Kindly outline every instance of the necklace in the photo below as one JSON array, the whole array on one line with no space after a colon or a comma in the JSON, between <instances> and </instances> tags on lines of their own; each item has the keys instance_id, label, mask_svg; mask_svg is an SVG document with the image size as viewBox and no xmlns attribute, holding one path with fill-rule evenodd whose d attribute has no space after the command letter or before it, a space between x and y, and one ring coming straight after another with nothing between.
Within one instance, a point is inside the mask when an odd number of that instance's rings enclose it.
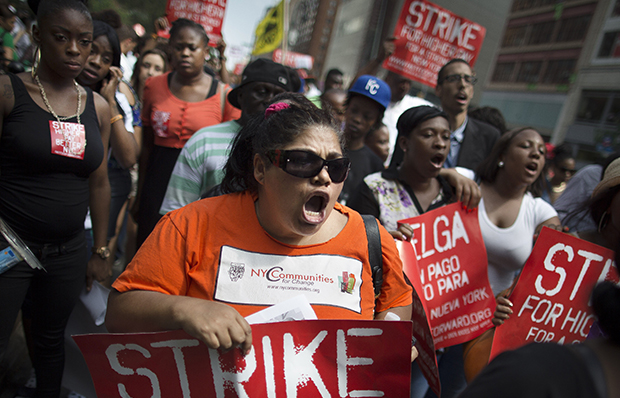
<instances>
[{"instance_id":1,"label":"necklace","mask_svg":"<svg viewBox=\"0 0 620 398\"><path fill-rule=\"evenodd\" d=\"M55 118L59 122L71 119L77 116L77 124L81 124L80 118L81 100L81 95L80 91L79 86L75 79L73 80L74 86L76 89L78 98L76 114L69 116L63 117L59 117L53 109L50 104L47 97L43 86L40 81L39 76L35 73L34 78L39 88L42 97L47 109ZM63 136L65 142L68 148L69 152L74 155L79 156L83 154L87 143L85 138L82 146L77 151L73 150L69 144L70 140L66 133L65 129L61 129Z\"/></svg>"},{"instance_id":2,"label":"necklace","mask_svg":"<svg viewBox=\"0 0 620 398\"><path fill-rule=\"evenodd\" d=\"M58 122L68 120L72 118L77 117L77 123L81 125L80 119L81 99L81 95L78 84L75 79L73 80L74 86L76 89L78 97L78 103L77 107L76 114L69 116L63 117L59 117L53 109L50 104L48 100L43 86L40 81L39 76L35 73L34 78L39 88L41 95L46 106L49 112L56 118Z\"/></svg>"}]
</instances>

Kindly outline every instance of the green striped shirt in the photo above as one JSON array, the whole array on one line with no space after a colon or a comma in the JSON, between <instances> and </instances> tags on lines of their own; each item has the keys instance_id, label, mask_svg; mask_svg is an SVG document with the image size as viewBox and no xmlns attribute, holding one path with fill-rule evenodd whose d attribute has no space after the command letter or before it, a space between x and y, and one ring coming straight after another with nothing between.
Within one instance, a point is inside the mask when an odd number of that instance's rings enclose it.
<instances>
[{"instance_id":1,"label":"green striped shirt","mask_svg":"<svg viewBox=\"0 0 620 398\"><path fill-rule=\"evenodd\" d=\"M221 182L224 174L224 167L229 155L231 143L241 128L240 124L235 121L229 121L220 124L203 128L197 131L188 141L183 148L174 167L160 211L161 214L177 209L199 199L210 189Z\"/></svg>"}]
</instances>

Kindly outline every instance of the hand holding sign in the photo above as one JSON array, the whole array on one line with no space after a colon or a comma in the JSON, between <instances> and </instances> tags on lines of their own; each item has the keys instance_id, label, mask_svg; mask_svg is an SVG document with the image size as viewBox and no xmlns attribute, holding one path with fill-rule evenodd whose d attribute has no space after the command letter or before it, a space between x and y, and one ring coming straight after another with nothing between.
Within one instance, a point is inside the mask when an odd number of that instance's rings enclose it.
<instances>
[{"instance_id":1,"label":"hand holding sign","mask_svg":"<svg viewBox=\"0 0 620 398\"><path fill-rule=\"evenodd\" d=\"M543 228L531 254L526 263L510 299L513 304L514 314L496 329L491 358L506 350L514 349L531 342L555 342L566 344L583 341L587 336L595 317L589 304L591 292L596 283L605 280L618 281L618 273L612 265L613 259L613 251L548 228Z\"/></svg>"}]
</instances>

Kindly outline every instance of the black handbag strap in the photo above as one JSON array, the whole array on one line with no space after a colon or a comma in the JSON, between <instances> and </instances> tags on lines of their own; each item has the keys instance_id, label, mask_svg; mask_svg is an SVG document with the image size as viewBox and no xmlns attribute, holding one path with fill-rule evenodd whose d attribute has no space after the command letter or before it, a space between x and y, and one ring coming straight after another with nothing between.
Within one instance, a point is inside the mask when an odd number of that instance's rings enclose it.
<instances>
[{"instance_id":1,"label":"black handbag strap","mask_svg":"<svg viewBox=\"0 0 620 398\"><path fill-rule=\"evenodd\" d=\"M375 297L376 298L380 295L383 279L383 269L382 250L380 233L377 220L373 215L362 215L366 231L368 244L369 262L371 267Z\"/></svg>"}]
</instances>

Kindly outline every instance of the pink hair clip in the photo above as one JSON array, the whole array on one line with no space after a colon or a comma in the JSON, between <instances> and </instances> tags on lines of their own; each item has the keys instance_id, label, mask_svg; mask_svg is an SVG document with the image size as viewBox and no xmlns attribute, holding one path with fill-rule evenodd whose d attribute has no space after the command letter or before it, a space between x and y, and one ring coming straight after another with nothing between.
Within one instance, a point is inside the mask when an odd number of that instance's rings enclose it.
<instances>
[{"instance_id":1,"label":"pink hair clip","mask_svg":"<svg viewBox=\"0 0 620 398\"><path fill-rule=\"evenodd\" d=\"M266 110L265 111L265 119L266 119L271 115L284 109L290 108L290 104L289 103L281 102L277 102L279 103L274 103L268 106Z\"/></svg>"}]
</instances>

